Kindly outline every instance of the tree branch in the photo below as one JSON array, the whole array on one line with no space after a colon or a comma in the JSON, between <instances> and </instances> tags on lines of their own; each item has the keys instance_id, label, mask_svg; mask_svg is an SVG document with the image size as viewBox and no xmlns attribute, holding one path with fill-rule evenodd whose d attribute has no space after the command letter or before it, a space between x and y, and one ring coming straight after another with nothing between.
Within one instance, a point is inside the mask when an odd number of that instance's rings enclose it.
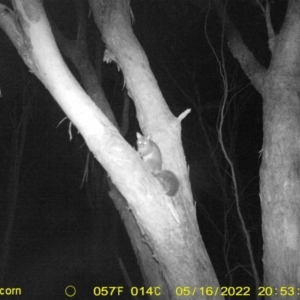
<instances>
[{"instance_id":1,"label":"tree branch","mask_svg":"<svg viewBox=\"0 0 300 300\"><path fill-rule=\"evenodd\" d=\"M225 34L228 40L228 45L231 51L233 56L238 60L242 68L247 76L258 91L261 91L263 83L263 79L266 71L266 69L258 63L253 54L244 43L240 34L237 30L234 25L230 20L226 12L226 8L221 0L213 0L213 3L219 17L223 25L225 30Z\"/></svg>"}]
</instances>

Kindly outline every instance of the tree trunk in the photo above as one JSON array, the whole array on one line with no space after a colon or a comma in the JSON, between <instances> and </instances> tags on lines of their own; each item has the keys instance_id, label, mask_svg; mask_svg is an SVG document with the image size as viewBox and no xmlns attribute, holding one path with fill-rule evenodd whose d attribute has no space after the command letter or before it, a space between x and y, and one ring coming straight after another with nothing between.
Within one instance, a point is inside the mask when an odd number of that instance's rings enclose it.
<instances>
[{"instance_id":1,"label":"tree trunk","mask_svg":"<svg viewBox=\"0 0 300 300\"><path fill-rule=\"evenodd\" d=\"M299 262L300 242L299 238L300 234L300 211L299 207L300 183L300 101L297 85L292 86L295 78L286 74L282 74L282 69L275 72L277 73L270 72L266 81L263 94L264 98L264 131L263 160L260 173L261 182L262 216L262 226L264 242L264 274L265 286L271 285L275 287L286 286L299 286L300 282L298 274L300 266Z\"/></svg>"},{"instance_id":2,"label":"tree trunk","mask_svg":"<svg viewBox=\"0 0 300 300\"><path fill-rule=\"evenodd\" d=\"M299 275L300 265L299 255L300 251L300 211L299 207L300 183L300 104L299 82L300 50L300 0L290 0L288 6L285 18L279 34L275 35L271 22L269 2L267 6L265 14L269 38L269 47L272 57L268 70L261 66L243 42L241 37L227 16L220 0L214 0L216 8L221 18L226 18L224 23L226 35L229 41L229 47L233 55L239 62L244 71L263 98L263 154L260 175L261 181L260 192L262 211L262 227L264 242L264 286L270 286L274 288L272 293L275 298L275 292L282 296L293 296L297 294L300 283ZM286 293L280 287L295 287ZM265 296L265 290L261 289L261 296Z\"/></svg>"},{"instance_id":3,"label":"tree trunk","mask_svg":"<svg viewBox=\"0 0 300 300\"><path fill-rule=\"evenodd\" d=\"M181 229L176 233L176 229L169 224L165 233L155 224L157 218L147 214L147 218L139 219L138 215L133 216L129 213L124 213L124 209L115 204L123 217L143 274L146 283L152 286L164 286L164 295L169 290L169 297L173 298L175 289L189 277L189 281L196 285L203 281L205 276L216 283L213 273L208 274L203 277L199 273L199 269L209 269L213 272L203 244L200 238L195 216L195 212L192 199L180 136L180 118L176 119L170 112L163 98L149 65L146 55L133 34L130 22L131 10L128 1L112 1L108 3L96 1L90 1L96 23L102 35L107 48L104 59L109 62L113 59L123 71L128 92L135 104L140 125L145 135L150 133L159 146L164 156L164 165L179 174L185 193L180 194L169 202L170 198L166 199L160 209L169 210ZM199 255L206 258L203 266L195 264ZM147 219L153 223L151 231L146 234L143 227L148 228ZM192 265L187 261L182 261L180 257L188 255L189 252ZM163 239L159 238L160 242L155 241L157 234L162 234ZM168 243L163 236L166 234L171 237ZM142 241L147 235L147 245ZM185 248L177 247L183 242ZM198 240L195 245L190 244L194 240ZM157 197L153 202L158 204ZM170 257L170 249L174 254ZM175 240L182 240L179 244ZM185 276L181 275L184 269ZM173 239L174 243L168 244ZM153 253L157 260L153 259ZM179 270L175 265L180 266ZM185 235L184 242L182 239Z\"/></svg>"}]
</instances>

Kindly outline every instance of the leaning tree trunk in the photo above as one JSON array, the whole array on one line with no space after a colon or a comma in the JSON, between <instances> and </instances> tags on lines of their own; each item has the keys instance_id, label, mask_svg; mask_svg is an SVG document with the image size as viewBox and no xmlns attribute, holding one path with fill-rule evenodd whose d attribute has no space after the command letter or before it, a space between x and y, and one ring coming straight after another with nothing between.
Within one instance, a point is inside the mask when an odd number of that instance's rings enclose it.
<instances>
[{"instance_id":1,"label":"leaning tree trunk","mask_svg":"<svg viewBox=\"0 0 300 300\"><path fill-rule=\"evenodd\" d=\"M164 168L174 170L178 176L182 188L176 197L166 198L164 204L159 209L166 209L170 211L173 219L172 223L164 222L167 230L160 231L159 217L148 215L141 219L138 215L134 216L139 228L134 231L132 226L126 226L147 283L153 286L159 284L167 287L169 292L168 297L173 298L177 287L185 283L189 276L192 287L200 283L198 282L212 281L214 287L217 282L202 241L199 234L185 160L180 137L181 131L180 123L185 114L175 118L171 113L159 89L144 52L133 33L130 22L132 12L127 0L106 2L90 0L96 23L101 32L107 48L104 59L109 62L114 60L123 72L127 89L129 94L133 100L137 111L137 117L144 135L150 134L160 147L163 155ZM159 207L162 203L156 197L154 205ZM146 237L148 241L146 246L140 239L140 231L142 235L142 241ZM188 295L193 298L198 298L200 294L196 293ZM157 263L153 261L151 251L157 259ZM204 269L209 272L205 274L199 271ZM148 219L152 224L150 233ZM204 258L200 264L199 257ZM205 282L206 286L211 284ZM204 292L203 297L207 297Z\"/></svg>"}]
</instances>

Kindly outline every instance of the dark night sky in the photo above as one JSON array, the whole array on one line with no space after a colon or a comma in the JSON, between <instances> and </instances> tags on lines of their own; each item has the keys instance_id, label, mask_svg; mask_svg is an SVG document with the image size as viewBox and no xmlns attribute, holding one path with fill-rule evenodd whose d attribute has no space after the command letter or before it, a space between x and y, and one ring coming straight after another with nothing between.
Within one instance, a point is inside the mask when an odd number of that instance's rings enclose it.
<instances>
[{"instance_id":1,"label":"dark night sky","mask_svg":"<svg viewBox=\"0 0 300 300\"><path fill-rule=\"evenodd\" d=\"M137 267L127 236L108 196L106 183L102 188L101 208L104 212L101 235L98 241L91 237L91 207L86 201L86 186L81 187L86 159L86 147L76 128L72 128L73 138L70 142L68 120L62 121L65 115L38 80L29 72L6 36L0 31L0 84L2 95L0 102L0 224L2 229L0 235L3 239L8 220L7 207L7 192L9 181L9 167L14 160L11 142L16 126L12 121L12 116L18 121L22 114L24 103L32 102L21 167L19 197L13 234L9 270L5 284L9 286L17 285L32 290L37 278L44 278L44 283L38 283L51 293L70 281L75 282L84 289L91 285L126 285L116 261L116 253L122 258L133 281L139 284ZM145 51L163 94L173 114L177 116L187 108L192 108L192 113L182 122L182 138L186 156L190 169L191 179L201 232L221 285L229 285L229 277L225 268L222 250L224 243L224 210L233 203L232 185L226 164L217 142L216 129L220 102L223 94L223 85L218 63L211 49L211 45L220 60L222 45L222 29L214 11L202 11L190 1L148 1L136 0L131 2L135 20L134 31ZM242 210L252 239L256 262L261 270L262 243L259 198L259 152L262 147L262 104L260 95L253 88L227 47L226 39L223 46L226 69L230 87L228 112L224 128L225 144L234 162L238 178ZM227 2L229 16L240 31L245 42L260 63L267 68L270 58L267 43L266 28L262 13L254 1L231 0ZM250 274L249 261L236 212L233 208L228 217L227 225L232 241L229 254L234 285L254 285ZM76 35L74 0L45 1L47 12L65 35L73 39ZM113 77L115 66L103 64L103 87L116 115L120 119L122 108L121 93L122 77ZM272 19L275 30L279 30L284 17L286 1L277 1L272 7ZM96 28L90 15L88 29L88 41L91 60L95 57L95 41ZM133 106L130 112L130 128L126 138L131 145L135 145L135 133L139 130ZM218 163L228 199L224 199L214 162ZM98 261L93 254L93 248L102 253L102 261ZM212 148L208 148L203 129L209 135ZM91 278L88 283L82 278ZM93 270L100 265L101 270ZM64 270L69 269L71 274Z\"/></svg>"}]
</instances>

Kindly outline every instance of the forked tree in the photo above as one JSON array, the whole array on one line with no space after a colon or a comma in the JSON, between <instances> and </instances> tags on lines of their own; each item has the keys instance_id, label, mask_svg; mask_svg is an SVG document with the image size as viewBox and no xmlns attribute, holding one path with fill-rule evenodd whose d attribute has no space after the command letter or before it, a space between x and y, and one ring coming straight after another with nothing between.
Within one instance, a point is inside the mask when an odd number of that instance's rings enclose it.
<instances>
[{"instance_id":1,"label":"forked tree","mask_svg":"<svg viewBox=\"0 0 300 300\"><path fill-rule=\"evenodd\" d=\"M28 67L45 86L83 137L90 150L106 171L116 189L112 188L110 196L123 218L141 269L146 286L159 287L164 299L175 299L177 288L202 286L218 288L218 283L198 229L195 207L192 196L189 179L189 173L181 141L181 121L188 114L188 110L176 118L169 110L151 70L147 57L132 30L131 23L132 14L129 0L120 0L104 1L90 0L89 3L96 23L106 46L104 61L114 61L123 72L126 88L136 107L138 121L144 137L150 135L152 140L158 145L162 154L164 169L172 170L179 180L180 188L175 196L167 196L159 181L147 168L137 152L124 139L105 108L105 103L95 101L91 92L86 93L68 69L59 51L40 0L12 0L14 11L1 4L0 19L1 27L10 38ZM184 293L191 293L188 299L199 299L199 293L193 293L187 288ZM203 292L201 299L212 298L209 290L207 295ZM222 298L217 294L214 299ZM166 155L172 152L172 156Z\"/></svg>"},{"instance_id":2,"label":"forked tree","mask_svg":"<svg viewBox=\"0 0 300 300\"><path fill-rule=\"evenodd\" d=\"M262 228L264 248L263 260L264 268L264 286L273 286L281 296L297 297L300 281L299 277L300 263L299 257L300 243L300 215L299 204L300 186L299 182L300 124L300 88L299 83L300 49L300 0L289 0L285 16L278 33L274 30L271 18L272 14L270 1L256 1L264 13L268 37L268 45L271 56L268 68L260 64L244 42L241 35L231 21L224 5L225 1L213 0L214 6L224 27L224 31L232 54L238 61L244 72L263 99L263 134L262 163L260 171L260 192L262 215ZM269 296L274 296L275 289Z\"/></svg>"}]
</instances>

